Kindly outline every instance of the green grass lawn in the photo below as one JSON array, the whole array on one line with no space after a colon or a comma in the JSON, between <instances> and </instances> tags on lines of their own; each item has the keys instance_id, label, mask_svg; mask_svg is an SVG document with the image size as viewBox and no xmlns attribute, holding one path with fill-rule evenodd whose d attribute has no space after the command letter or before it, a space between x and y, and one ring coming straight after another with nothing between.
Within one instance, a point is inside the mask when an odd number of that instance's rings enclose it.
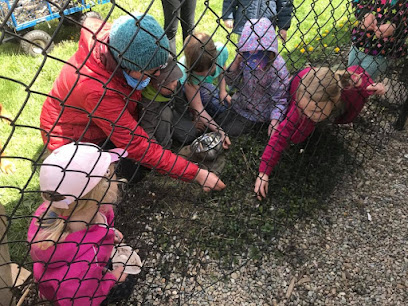
<instances>
[{"instance_id":1,"label":"green grass lawn","mask_svg":"<svg viewBox=\"0 0 408 306\"><path fill-rule=\"evenodd\" d=\"M24 241L27 225L27 218L19 218L31 214L40 203L41 199L35 191L38 190L38 175L34 170L33 166L43 148L39 130L39 118L42 104L63 64L76 50L79 36L79 28L72 26L63 26L55 35L55 49L49 54L53 57L30 57L22 53L17 42L9 42L0 46L0 90L1 102L11 115L13 125L0 124L0 141L7 144L7 155L12 157L17 169L16 173L9 175L0 174L0 200L12 217L12 229L8 234L13 258L23 259L27 250L26 244L18 241ZM349 1L343 0L325 1L295 0L296 13L289 31L287 43L281 47L282 53L292 71L317 58L330 56L349 44L350 26L348 10L346 5ZM197 1L196 18L197 26L196 31L204 31L208 33L215 33L214 40L226 43L230 52L229 63L233 59L235 52L235 45L227 40L228 31L222 27L224 23L219 19L222 7L222 1L202 1ZM135 1L126 0L118 2L118 7L112 8L111 3L93 8L111 21L128 11L147 12L156 17L163 26L162 1ZM37 27L52 34L57 30L58 20L48 24L44 23ZM177 38L177 49L182 50L181 28ZM231 35L232 41L237 42L237 35Z\"/></svg>"}]
</instances>

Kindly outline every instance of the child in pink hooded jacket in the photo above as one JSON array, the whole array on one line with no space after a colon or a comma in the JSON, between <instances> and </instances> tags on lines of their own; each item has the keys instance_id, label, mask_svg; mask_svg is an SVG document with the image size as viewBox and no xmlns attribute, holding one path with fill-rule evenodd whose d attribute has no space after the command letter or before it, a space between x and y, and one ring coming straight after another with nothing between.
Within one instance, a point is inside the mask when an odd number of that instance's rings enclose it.
<instances>
[{"instance_id":1,"label":"child in pink hooded jacket","mask_svg":"<svg viewBox=\"0 0 408 306\"><path fill-rule=\"evenodd\" d=\"M113 227L114 213L111 205L117 200L118 189L111 163L117 160L121 156L126 156L126 152L120 149L116 149L109 152L103 152L96 145L83 143L77 144L71 143L54 150L50 156L45 159L40 171L40 188L45 202L36 210L28 231L28 241L31 247L30 254L34 262L33 269L34 279L38 284L41 297L58 305L100 305L118 283L126 281L127 275L124 271L126 267L126 261L119 265L113 262L113 270L108 269L110 259L114 252L114 245L123 239L123 235ZM140 260L136 254L140 266Z\"/></svg>"},{"instance_id":2,"label":"child in pink hooded jacket","mask_svg":"<svg viewBox=\"0 0 408 306\"><path fill-rule=\"evenodd\" d=\"M384 85L380 83L374 83L368 74L360 66L353 66L344 71L339 71L335 73L328 68L306 68L295 75L292 79L290 89L291 101L286 117L272 134L262 156L259 171L254 190L260 200L267 195L269 176L278 162L283 151L289 146L290 142L301 143L315 130L316 124L328 118L334 109L338 110L340 114L334 117L334 123L341 124L351 123L358 115L367 101L369 96L374 94L383 95L385 91Z\"/></svg>"}]
</instances>

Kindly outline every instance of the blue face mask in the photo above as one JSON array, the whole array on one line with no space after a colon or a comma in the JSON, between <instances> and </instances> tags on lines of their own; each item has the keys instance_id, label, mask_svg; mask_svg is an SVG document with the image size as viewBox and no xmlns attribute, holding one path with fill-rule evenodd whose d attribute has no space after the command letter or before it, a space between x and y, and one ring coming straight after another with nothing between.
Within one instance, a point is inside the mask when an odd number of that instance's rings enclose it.
<instances>
[{"instance_id":1,"label":"blue face mask","mask_svg":"<svg viewBox=\"0 0 408 306\"><path fill-rule=\"evenodd\" d=\"M149 77L144 80L139 81L138 79L132 77L124 71L123 70L123 74L129 86L136 89L137 90L142 90L147 87L150 82L151 78Z\"/></svg>"}]
</instances>

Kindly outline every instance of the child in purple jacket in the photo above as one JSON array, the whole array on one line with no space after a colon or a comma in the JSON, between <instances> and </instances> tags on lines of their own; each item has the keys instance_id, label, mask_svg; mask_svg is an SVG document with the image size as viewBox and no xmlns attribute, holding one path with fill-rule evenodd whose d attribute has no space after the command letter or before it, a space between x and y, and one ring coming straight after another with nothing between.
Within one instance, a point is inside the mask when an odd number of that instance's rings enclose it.
<instances>
[{"instance_id":1,"label":"child in purple jacket","mask_svg":"<svg viewBox=\"0 0 408 306\"><path fill-rule=\"evenodd\" d=\"M113 163L121 156L127 155L123 149L115 149L109 152L103 152L96 145L87 143L70 143L55 150L45 159L40 171L40 188L45 202L40 205L34 215L28 231L28 241L31 245L30 254L34 262L33 269L34 279L38 283L40 296L56 305L99 305L106 302L107 297L111 297L114 291L124 287L117 284L125 282L128 287L133 280L127 277L128 273L135 274L140 273L141 260L134 251L128 258L121 250L125 246L114 246L122 241L123 235L113 227L114 212L111 205L116 202L118 193L118 182L113 172ZM131 291L127 290L126 294L130 295ZM108 265L112 260L112 268ZM136 266L130 267L131 262ZM123 291L119 293L125 295Z\"/></svg>"},{"instance_id":2,"label":"child in purple jacket","mask_svg":"<svg viewBox=\"0 0 408 306\"><path fill-rule=\"evenodd\" d=\"M290 89L291 101L288 112L285 118L273 133L263 153L254 190L259 200L266 197L268 191L269 177L274 167L278 162L283 151L289 146L290 142L301 143L314 132L317 123L334 116L334 124L346 124L352 122L358 115L367 101L369 96L374 94L382 95L386 92L383 83L375 84L367 73L360 66L351 66L347 70L334 72L327 67L315 68L309 67L296 74L291 81ZM336 110L337 114L331 113Z\"/></svg>"},{"instance_id":3,"label":"child in purple jacket","mask_svg":"<svg viewBox=\"0 0 408 306\"><path fill-rule=\"evenodd\" d=\"M250 131L256 124L270 123L269 128L269 135L272 130L283 118L286 112L288 104L287 94L289 83L289 74L284 60L279 54L278 45L278 41L273 24L269 19L265 18L259 19L250 19L245 25L240 39L238 45L238 53L226 73L226 80L227 84L237 89L231 100L232 109L225 112L219 115L216 120L230 136L239 136Z\"/></svg>"}]
</instances>

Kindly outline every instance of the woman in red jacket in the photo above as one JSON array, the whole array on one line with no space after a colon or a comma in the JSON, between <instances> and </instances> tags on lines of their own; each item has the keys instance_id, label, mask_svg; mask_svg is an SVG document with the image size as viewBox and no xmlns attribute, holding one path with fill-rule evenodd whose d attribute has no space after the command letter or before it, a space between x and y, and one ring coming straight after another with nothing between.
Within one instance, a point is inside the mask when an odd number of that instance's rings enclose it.
<instances>
[{"instance_id":1,"label":"woman in red jacket","mask_svg":"<svg viewBox=\"0 0 408 306\"><path fill-rule=\"evenodd\" d=\"M40 119L40 124L43 140L50 151L73 141L90 142L105 145L111 141L116 147L125 149L129 153L128 157L140 164L179 179L190 181L194 180L203 186L204 190L222 190L226 185L214 174L208 172L163 148L148 136L138 123L137 103L141 100L141 91L149 82L151 76L158 76L162 67L167 62L169 44L163 30L151 15L127 15L117 19L112 25L95 18L87 18L83 25L78 49L64 66L52 89L44 103Z\"/></svg>"}]
</instances>

